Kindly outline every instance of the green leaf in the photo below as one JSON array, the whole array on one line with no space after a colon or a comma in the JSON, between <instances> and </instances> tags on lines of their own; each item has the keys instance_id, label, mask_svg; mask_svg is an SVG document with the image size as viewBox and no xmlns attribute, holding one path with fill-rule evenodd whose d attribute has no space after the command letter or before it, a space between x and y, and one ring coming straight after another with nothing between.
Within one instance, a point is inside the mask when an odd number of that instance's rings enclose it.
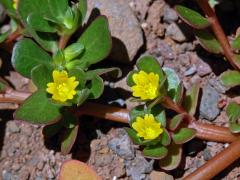
<instances>
[{"instance_id":1,"label":"green leaf","mask_svg":"<svg viewBox=\"0 0 240 180\"><path fill-rule=\"evenodd\" d=\"M51 16L53 15L57 17L57 19L61 19L65 14L65 13L67 10L69 6L68 4L68 0L48 0L48 5L51 12Z\"/></svg>"},{"instance_id":2,"label":"green leaf","mask_svg":"<svg viewBox=\"0 0 240 180\"><path fill-rule=\"evenodd\" d=\"M8 36L10 33L10 31L7 31L7 32L0 34L0 43L4 42L8 37Z\"/></svg>"},{"instance_id":3,"label":"green leaf","mask_svg":"<svg viewBox=\"0 0 240 180\"><path fill-rule=\"evenodd\" d=\"M79 59L85 64L85 68L84 69L88 67L92 64L94 64L102 60L107 57L110 52L112 44L111 40L111 36L109 30L107 18L103 16L100 16L94 20L77 41L83 44L85 48L85 52L77 59Z\"/></svg>"},{"instance_id":4,"label":"green leaf","mask_svg":"<svg viewBox=\"0 0 240 180\"><path fill-rule=\"evenodd\" d=\"M240 50L240 35L238 35L234 40L231 45L231 47L235 50Z\"/></svg>"},{"instance_id":5,"label":"green leaf","mask_svg":"<svg viewBox=\"0 0 240 180\"><path fill-rule=\"evenodd\" d=\"M220 44L216 39L209 31L205 30L199 30L195 32L196 36L203 48L212 53L219 54L221 54L223 52L222 48Z\"/></svg>"},{"instance_id":6,"label":"green leaf","mask_svg":"<svg viewBox=\"0 0 240 180\"><path fill-rule=\"evenodd\" d=\"M64 54L65 60L68 61L69 61L75 58L81 54L81 52L82 54L84 50L84 46L80 43L74 43L65 48L63 52Z\"/></svg>"},{"instance_id":7,"label":"green leaf","mask_svg":"<svg viewBox=\"0 0 240 180\"><path fill-rule=\"evenodd\" d=\"M180 5L177 5L176 4L175 9L179 15L186 23L195 28L199 29L203 29L209 26L210 26L210 24L206 18L204 17L199 13L198 12L188 8Z\"/></svg>"},{"instance_id":8,"label":"green leaf","mask_svg":"<svg viewBox=\"0 0 240 180\"><path fill-rule=\"evenodd\" d=\"M186 115L184 112L183 114L179 114L173 117L170 121L169 125L169 129L172 131L175 131L180 125L182 121L183 123L183 121L186 116Z\"/></svg>"},{"instance_id":9,"label":"green leaf","mask_svg":"<svg viewBox=\"0 0 240 180\"><path fill-rule=\"evenodd\" d=\"M194 84L191 89L187 90L186 95L183 101L183 105L185 110L191 115L193 116L196 112L196 110L198 103L198 99L200 90L200 86L198 84Z\"/></svg>"},{"instance_id":10,"label":"green leaf","mask_svg":"<svg viewBox=\"0 0 240 180\"><path fill-rule=\"evenodd\" d=\"M34 4L32 0L20 0L18 6L18 11L20 16L22 20L22 22L25 27L25 31L33 37L41 46L47 50L52 52L56 52L58 48L57 45L57 38L56 34L42 32L38 32L35 30L30 26L29 25L27 20L29 15L32 13L37 14L42 18L45 17L50 17L54 19L55 16L51 14L51 12L49 8L49 5L48 0L34 0Z\"/></svg>"},{"instance_id":11,"label":"green leaf","mask_svg":"<svg viewBox=\"0 0 240 180\"><path fill-rule=\"evenodd\" d=\"M230 123L229 126L230 131L233 133L240 133L240 124L234 123Z\"/></svg>"},{"instance_id":12,"label":"green leaf","mask_svg":"<svg viewBox=\"0 0 240 180\"><path fill-rule=\"evenodd\" d=\"M78 85L81 89L85 87L86 81L86 77L85 79L86 75L85 73L82 69L78 68L74 68L70 70L69 73L69 77L75 76L76 80L79 81L79 85Z\"/></svg>"},{"instance_id":13,"label":"green leaf","mask_svg":"<svg viewBox=\"0 0 240 180\"><path fill-rule=\"evenodd\" d=\"M161 123L161 126L166 127L166 120L167 122L165 110L159 105L154 106L152 109L151 107L150 114L154 114L153 115L157 121Z\"/></svg>"},{"instance_id":14,"label":"green leaf","mask_svg":"<svg viewBox=\"0 0 240 180\"><path fill-rule=\"evenodd\" d=\"M223 84L228 87L232 87L239 86L240 84L240 73L239 71L229 70L221 74L220 79Z\"/></svg>"},{"instance_id":15,"label":"green leaf","mask_svg":"<svg viewBox=\"0 0 240 180\"><path fill-rule=\"evenodd\" d=\"M167 77L167 81L166 82L168 90L168 94L176 103L176 98L178 87L179 89L180 80L178 76L174 70L170 68L163 68L163 70Z\"/></svg>"},{"instance_id":16,"label":"green leaf","mask_svg":"<svg viewBox=\"0 0 240 180\"><path fill-rule=\"evenodd\" d=\"M77 91L76 95L74 97L73 102L79 106L83 104L88 98L90 94L91 93L89 89L86 88L79 91Z\"/></svg>"},{"instance_id":17,"label":"green leaf","mask_svg":"<svg viewBox=\"0 0 240 180\"><path fill-rule=\"evenodd\" d=\"M55 135L59 132L62 127L62 123L63 122L59 121L56 123L44 126L43 130L42 131L42 135L43 133L44 137L49 138L53 137Z\"/></svg>"},{"instance_id":18,"label":"green leaf","mask_svg":"<svg viewBox=\"0 0 240 180\"><path fill-rule=\"evenodd\" d=\"M79 0L79 8L81 16L81 23L82 25L84 21L87 13L87 0Z\"/></svg>"},{"instance_id":19,"label":"green leaf","mask_svg":"<svg viewBox=\"0 0 240 180\"><path fill-rule=\"evenodd\" d=\"M40 15L36 13L33 13L28 16L27 21L28 25L36 31L44 32L48 32L53 33L57 31L55 27L54 27L52 23L52 25Z\"/></svg>"},{"instance_id":20,"label":"green leaf","mask_svg":"<svg viewBox=\"0 0 240 180\"><path fill-rule=\"evenodd\" d=\"M183 144L189 141L194 138L196 134L196 130L192 128L182 128L180 129L176 132L174 133L172 137L173 141L177 144Z\"/></svg>"},{"instance_id":21,"label":"green leaf","mask_svg":"<svg viewBox=\"0 0 240 180\"><path fill-rule=\"evenodd\" d=\"M164 127L164 130L162 134L160 135L161 137L161 141L160 141L163 146L168 146L171 142L171 138L169 133Z\"/></svg>"},{"instance_id":22,"label":"green leaf","mask_svg":"<svg viewBox=\"0 0 240 180\"><path fill-rule=\"evenodd\" d=\"M132 77L133 75L134 74L139 72L135 70L134 70L130 72L129 73L127 76L127 85L131 87L135 85L135 84Z\"/></svg>"},{"instance_id":23,"label":"green leaf","mask_svg":"<svg viewBox=\"0 0 240 180\"><path fill-rule=\"evenodd\" d=\"M139 115L139 117L144 117L145 114L144 107L143 105L139 105L141 106L137 106L133 108L130 112L130 125L132 125L133 121L134 123L136 119Z\"/></svg>"},{"instance_id":24,"label":"green leaf","mask_svg":"<svg viewBox=\"0 0 240 180\"><path fill-rule=\"evenodd\" d=\"M108 74L107 73L111 75L116 78L118 78L122 76L122 72L120 68L112 67L114 68L106 68L100 69L90 70L86 72L86 79L91 80L93 78L94 78L95 75L99 75L100 76L104 74Z\"/></svg>"},{"instance_id":25,"label":"green leaf","mask_svg":"<svg viewBox=\"0 0 240 180\"><path fill-rule=\"evenodd\" d=\"M151 72L155 73L159 75L159 78L160 82L164 80L165 78L165 76L160 65L156 59L154 57L150 56L142 56L144 57L140 57L137 61L136 65L140 71L141 70L142 70L146 72L147 73L151 73Z\"/></svg>"},{"instance_id":26,"label":"green leaf","mask_svg":"<svg viewBox=\"0 0 240 180\"><path fill-rule=\"evenodd\" d=\"M31 73L31 77L33 82L38 88L39 89L43 89L44 91L47 87L47 83L52 82L52 69L50 69L44 65L42 64L36 66L32 69Z\"/></svg>"},{"instance_id":27,"label":"green leaf","mask_svg":"<svg viewBox=\"0 0 240 180\"><path fill-rule=\"evenodd\" d=\"M142 144L142 140L138 137L136 132L132 129L127 127L124 128L133 142L134 144L141 145Z\"/></svg>"},{"instance_id":28,"label":"green leaf","mask_svg":"<svg viewBox=\"0 0 240 180\"><path fill-rule=\"evenodd\" d=\"M240 117L240 105L236 104L238 103L232 102L230 103L229 103L226 109L226 112L229 118L230 122L236 122Z\"/></svg>"},{"instance_id":29,"label":"green leaf","mask_svg":"<svg viewBox=\"0 0 240 180\"><path fill-rule=\"evenodd\" d=\"M78 124L77 126L74 126L76 127L70 129L66 129L66 130L63 137L61 145L61 150L62 154L66 155L67 154L71 151L73 145L77 137L79 126Z\"/></svg>"},{"instance_id":30,"label":"green leaf","mask_svg":"<svg viewBox=\"0 0 240 180\"><path fill-rule=\"evenodd\" d=\"M90 87L89 87L91 94L90 92L89 98L91 99L95 99L99 98L102 94L104 89L104 84L102 78L97 75L92 79L92 80L90 84Z\"/></svg>"},{"instance_id":31,"label":"green leaf","mask_svg":"<svg viewBox=\"0 0 240 180\"><path fill-rule=\"evenodd\" d=\"M143 155L147 157L157 159L161 159L167 156L168 152L168 149L165 147L158 144L157 145L153 145L145 147L143 150Z\"/></svg>"},{"instance_id":32,"label":"green leaf","mask_svg":"<svg viewBox=\"0 0 240 180\"><path fill-rule=\"evenodd\" d=\"M12 63L16 70L21 74L26 77L30 78L31 76L31 71L33 68L34 67L40 64L43 64L47 66L47 67L51 67L52 65L52 61L51 57L30 39L22 39L15 44L12 55Z\"/></svg>"},{"instance_id":33,"label":"green leaf","mask_svg":"<svg viewBox=\"0 0 240 180\"><path fill-rule=\"evenodd\" d=\"M15 118L20 120L24 120L32 123L41 124L51 124L57 121L61 118L61 115L60 110L61 106L50 103L47 97L47 95L45 91L41 91L41 90L36 92L25 101L16 112L15 114Z\"/></svg>"},{"instance_id":34,"label":"green leaf","mask_svg":"<svg viewBox=\"0 0 240 180\"><path fill-rule=\"evenodd\" d=\"M168 154L165 158L160 160L159 163L160 167L165 170L169 171L177 168L179 165L181 161L182 157L182 150L181 145L177 145L173 143L169 146L168 147Z\"/></svg>"},{"instance_id":35,"label":"green leaf","mask_svg":"<svg viewBox=\"0 0 240 180\"><path fill-rule=\"evenodd\" d=\"M183 100L184 94L184 88L183 83L180 82L176 90L175 97L175 102L179 105L181 105Z\"/></svg>"}]
</instances>

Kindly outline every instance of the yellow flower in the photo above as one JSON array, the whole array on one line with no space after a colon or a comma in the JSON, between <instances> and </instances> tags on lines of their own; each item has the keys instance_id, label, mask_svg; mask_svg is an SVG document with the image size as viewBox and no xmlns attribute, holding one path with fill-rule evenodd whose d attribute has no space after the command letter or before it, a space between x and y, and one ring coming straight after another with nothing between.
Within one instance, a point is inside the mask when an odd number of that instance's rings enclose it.
<instances>
[{"instance_id":1,"label":"yellow flower","mask_svg":"<svg viewBox=\"0 0 240 180\"><path fill-rule=\"evenodd\" d=\"M68 77L68 73L65 71L60 71L54 70L52 74L54 83L53 81L47 84L47 88L46 91L51 94L52 94L52 99L57 100L55 101L65 102L69 99L73 99L73 97L76 93L75 88L78 86L79 82L74 80L76 80L77 79L73 76L74 77Z\"/></svg>"},{"instance_id":2,"label":"yellow flower","mask_svg":"<svg viewBox=\"0 0 240 180\"><path fill-rule=\"evenodd\" d=\"M152 100L156 98L159 94L158 90L159 86L159 75L152 72L148 74L146 72L142 71L141 71L138 73L133 74L133 77L132 77L135 84L135 85L131 87L131 89L133 92L133 96L138 97L140 97L141 100Z\"/></svg>"},{"instance_id":3,"label":"yellow flower","mask_svg":"<svg viewBox=\"0 0 240 180\"><path fill-rule=\"evenodd\" d=\"M153 115L151 114L145 114L144 118L140 117L137 117L135 122L132 125L133 129L136 131L138 136L144 138L146 140L151 140L155 139L163 132L163 128L161 127L161 123L156 121Z\"/></svg>"},{"instance_id":4,"label":"yellow flower","mask_svg":"<svg viewBox=\"0 0 240 180\"><path fill-rule=\"evenodd\" d=\"M16 9L17 9L17 6L18 0L13 0L13 8Z\"/></svg>"}]
</instances>

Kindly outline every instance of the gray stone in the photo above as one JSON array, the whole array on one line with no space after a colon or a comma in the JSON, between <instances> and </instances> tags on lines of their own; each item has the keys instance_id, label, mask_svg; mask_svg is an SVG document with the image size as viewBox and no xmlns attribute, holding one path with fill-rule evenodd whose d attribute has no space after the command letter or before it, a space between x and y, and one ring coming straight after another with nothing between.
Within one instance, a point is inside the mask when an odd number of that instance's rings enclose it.
<instances>
[{"instance_id":1,"label":"gray stone","mask_svg":"<svg viewBox=\"0 0 240 180\"><path fill-rule=\"evenodd\" d=\"M152 159L149 163L141 154L136 154L136 156L134 160L132 161L127 161L125 162L126 168L127 176L129 176L134 180L145 180L146 176L146 174L151 172L153 168L153 164L154 162Z\"/></svg>"},{"instance_id":2,"label":"gray stone","mask_svg":"<svg viewBox=\"0 0 240 180\"><path fill-rule=\"evenodd\" d=\"M21 130L23 133L24 134L30 137L31 136L33 131L31 126L29 125L24 125L21 129Z\"/></svg>"},{"instance_id":3,"label":"gray stone","mask_svg":"<svg viewBox=\"0 0 240 180\"><path fill-rule=\"evenodd\" d=\"M209 149L205 148L207 149L204 149L203 154L204 160L207 161L211 159L212 157L212 156Z\"/></svg>"},{"instance_id":4,"label":"gray stone","mask_svg":"<svg viewBox=\"0 0 240 180\"><path fill-rule=\"evenodd\" d=\"M118 132L117 137L113 137L108 143L108 147L116 153L116 154L124 159L133 159L134 157L134 150L130 140L128 136L128 135L124 129L118 129Z\"/></svg>"},{"instance_id":5,"label":"gray stone","mask_svg":"<svg viewBox=\"0 0 240 180\"><path fill-rule=\"evenodd\" d=\"M188 70L184 72L184 75L187 76L194 75L192 74L196 73L197 69L195 65L192 66L188 69L186 69Z\"/></svg>"},{"instance_id":6,"label":"gray stone","mask_svg":"<svg viewBox=\"0 0 240 180\"><path fill-rule=\"evenodd\" d=\"M89 9L89 13L94 7L100 10L101 14L106 15L108 19L112 37L113 37L113 46L112 51L109 57L114 60L120 61L121 62L125 62L132 61L140 48L143 44L143 37L140 25L132 10L129 5L128 1L118 0L88 0Z\"/></svg>"},{"instance_id":7,"label":"gray stone","mask_svg":"<svg viewBox=\"0 0 240 180\"><path fill-rule=\"evenodd\" d=\"M220 98L220 94L212 87L208 84L207 85L203 87L203 93L202 98L200 104L200 117L204 118L211 121L213 120L219 115L220 111L218 107L218 102Z\"/></svg>"},{"instance_id":8,"label":"gray stone","mask_svg":"<svg viewBox=\"0 0 240 180\"><path fill-rule=\"evenodd\" d=\"M20 128L18 126L15 122L16 121L9 121L8 124L8 130L12 133L16 133L20 132Z\"/></svg>"},{"instance_id":9,"label":"gray stone","mask_svg":"<svg viewBox=\"0 0 240 180\"><path fill-rule=\"evenodd\" d=\"M2 171L2 176L3 180L11 180L11 179L13 175L9 172L5 170Z\"/></svg>"},{"instance_id":10,"label":"gray stone","mask_svg":"<svg viewBox=\"0 0 240 180\"><path fill-rule=\"evenodd\" d=\"M178 20L178 16L175 10L171 8L168 6L167 5L164 9L164 13L163 20L168 23L171 23Z\"/></svg>"},{"instance_id":11,"label":"gray stone","mask_svg":"<svg viewBox=\"0 0 240 180\"><path fill-rule=\"evenodd\" d=\"M155 52L157 56L162 56L163 58L164 59L173 60L175 57L173 50L170 45L169 45L163 40L161 40L159 41L157 46L158 46L157 52L154 51L154 54Z\"/></svg>"},{"instance_id":12,"label":"gray stone","mask_svg":"<svg viewBox=\"0 0 240 180\"><path fill-rule=\"evenodd\" d=\"M225 87L221 82L219 78L220 77L211 77L209 80L209 84L211 84L211 86L215 88L218 92L224 94L227 90L231 89L229 87Z\"/></svg>"},{"instance_id":13,"label":"gray stone","mask_svg":"<svg viewBox=\"0 0 240 180\"><path fill-rule=\"evenodd\" d=\"M177 62L178 60L181 64L182 65L186 67L188 67L190 64L190 56L189 58L188 54L180 54L178 57Z\"/></svg>"},{"instance_id":14,"label":"gray stone","mask_svg":"<svg viewBox=\"0 0 240 180\"><path fill-rule=\"evenodd\" d=\"M182 42L186 41L186 37L176 23L171 23L166 29L166 36L168 36L174 40L178 42Z\"/></svg>"}]
</instances>

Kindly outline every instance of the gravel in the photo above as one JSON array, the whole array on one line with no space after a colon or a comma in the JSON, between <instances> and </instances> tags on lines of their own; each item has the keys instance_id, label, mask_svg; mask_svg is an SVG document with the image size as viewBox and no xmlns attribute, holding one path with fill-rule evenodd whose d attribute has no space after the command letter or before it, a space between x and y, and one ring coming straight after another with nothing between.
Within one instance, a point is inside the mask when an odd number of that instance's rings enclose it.
<instances>
[{"instance_id":1,"label":"gravel","mask_svg":"<svg viewBox=\"0 0 240 180\"><path fill-rule=\"evenodd\" d=\"M203 87L202 94L202 98L200 104L200 115L201 117L211 121L213 120L219 115L220 111L218 107L218 102L220 98L220 94L211 86L208 83L207 85Z\"/></svg>"}]
</instances>

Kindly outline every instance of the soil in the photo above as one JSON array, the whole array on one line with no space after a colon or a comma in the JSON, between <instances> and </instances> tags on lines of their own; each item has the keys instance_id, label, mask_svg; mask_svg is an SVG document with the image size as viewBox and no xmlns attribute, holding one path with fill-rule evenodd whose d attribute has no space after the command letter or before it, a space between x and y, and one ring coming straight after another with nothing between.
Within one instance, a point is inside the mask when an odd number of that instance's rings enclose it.
<instances>
[{"instance_id":1,"label":"soil","mask_svg":"<svg viewBox=\"0 0 240 180\"><path fill-rule=\"evenodd\" d=\"M58 136L48 139L44 139L42 135L42 126L29 124L18 120L13 120L12 114L13 110L5 111L0 111L0 179L7 180L34 180L57 179L60 167L63 162L68 159L77 159L88 163L105 180L111 179L132 180L150 179L154 180L160 177L168 179L181 179L186 175L192 172L202 165L229 145L212 142L206 142L195 139L184 145L184 155L186 159L177 169L169 172L162 172L152 160L145 159L129 139L123 129L124 124L110 122L91 117L81 117L81 127L79 131L77 141L69 155L61 155L59 149ZM231 67L221 56L213 56L200 47L195 39L191 29L180 20L169 2L162 0L126 0L134 13L142 29L144 40L144 45L138 52L134 60L143 54L150 54L157 58L161 65L172 68L176 71L187 89L194 83L199 83L203 89L202 90L203 97L200 99L197 117L200 121L209 122L223 126L227 126L227 119L224 107L226 103L230 98L226 95L227 89L220 84L218 77L221 73ZM116 80L108 77L105 83L105 91L100 100L104 103L122 107L130 108L135 105L129 100L131 94L125 82L126 75L129 71L134 68L132 62L113 62L115 66L117 66L123 69L123 78ZM24 78L17 73L13 71L9 63L10 55L4 51L0 51L0 55L3 65L1 69L1 74L18 90L27 90L32 89L28 79ZM217 7L217 13L220 14L220 20L229 36L231 36L238 21L234 20L234 26L226 26L230 23L221 15L227 13L230 18L234 12L239 12L240 7L233 4L237 1L231 0L232 3L227 10L222 8L222 5ZM227 180L240 178L240 163L236 162L213 179ZM15 109L16 105L13 104L1 103L0 108L8 107L8 109ZM204 104L208 104L211 108L206 111Z\"/></svg>"}]
</instances>

